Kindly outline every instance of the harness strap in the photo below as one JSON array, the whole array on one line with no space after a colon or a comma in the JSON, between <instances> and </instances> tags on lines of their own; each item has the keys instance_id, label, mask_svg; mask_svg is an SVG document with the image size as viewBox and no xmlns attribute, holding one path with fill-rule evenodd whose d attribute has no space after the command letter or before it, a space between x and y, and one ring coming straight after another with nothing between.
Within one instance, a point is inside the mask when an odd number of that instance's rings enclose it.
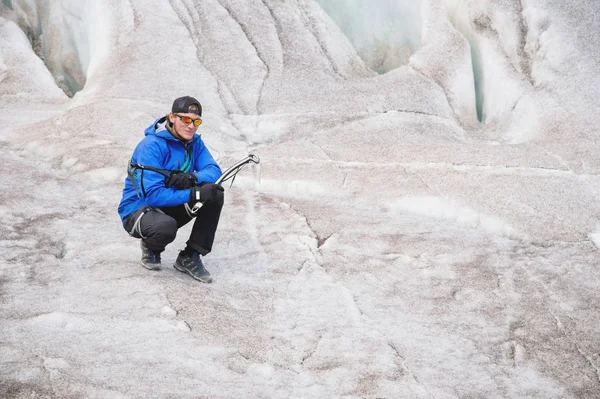
<instances>
[{"instance_id":1,"label":"harness strap","mask_svg":"<svg viewBox=\"0 0 600 399\"><path fill-rule=\"evenodd\" d=\"M141 226L141 222L142 218L147 212L154 211L161 212L159 213L165 214L160 208L145 207L140 214L136 219L131 230L131 231L128 232L130 236L132 236L137 232L143 240L144 239L148 238L142 235Z\"/></svg>"},{"instance_id":2,"label":"harness strap","mask_svg":"<svg viewBox=\"0 0 600 399\"><path fill-rule=\"evenodd\" d=\"M130 236L133 236L135 233L137 231L141 238L145 239L148 237L145 237L142 235L140 226L142 217L143 217L146 212L145 210L141 212L134 223L133 227L129 233Z\"/></svg>"}]
</instances>

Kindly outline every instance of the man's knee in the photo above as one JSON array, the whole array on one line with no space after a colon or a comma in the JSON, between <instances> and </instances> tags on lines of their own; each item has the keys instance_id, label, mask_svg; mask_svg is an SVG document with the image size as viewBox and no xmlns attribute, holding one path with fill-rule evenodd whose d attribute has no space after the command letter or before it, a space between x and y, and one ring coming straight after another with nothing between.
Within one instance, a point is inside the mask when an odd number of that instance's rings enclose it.
<instances>
[{"instance_id":1,"label":"man's knee","mask_svg":"<svg viewBox=\"0 0 600 399\"><path fill-rule=\"evenodd\" d=\"M176 237L177 231L178 229L176 220L170 217L160 220L155 226L155 230L154 234L156 239L165 242L165 245L174 241Z\"/></svg>"},{"instance_id":2,"label":"man's knee","mask_svg":"<svg viewBox=\"0 0 600 399\"><path fill-rule=\"evenodd\" d=\"M222 205L224 202L224 192L219 190L220 191L217 191L214 201L214 202L218 203Z\"/></svg>"},{"instance_id":3,"label":"man's knee","mask_svg":"<svg viewBox=\"0 0 600 399\"><path fill-rule=\"evenodd\" d=\"M155 249L163 248L170 243L174 241L177 233L177 222L174 218L157 211L153 211L145 215L142 221L143 232L147 242Z\"/></svg>"}]
</instances>

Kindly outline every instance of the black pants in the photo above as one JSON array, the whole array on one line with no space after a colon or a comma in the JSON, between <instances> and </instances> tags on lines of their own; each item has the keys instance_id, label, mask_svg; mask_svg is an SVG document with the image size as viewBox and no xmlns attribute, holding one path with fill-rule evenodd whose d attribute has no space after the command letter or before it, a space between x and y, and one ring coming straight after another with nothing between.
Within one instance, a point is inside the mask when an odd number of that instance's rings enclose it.
<instances>
[{"instance_id":1,"label":"black pants","mask_svg":"<svg viewBox=\"0 0 600 399\"><path fill-rule=\"evenodd\" d=\"M185 225L192 220L186 211L184 205L158 208L145 207L141 208L127 217L124 226L125 230L135 238L142 238L147 246L154 251L162 252L168 244L175 240L178 229ZM224 203L224 194L220 191L215 201L205 203L196 214L194 224L187 245L204 256L211 251L222 208ZM139 225L134 229L135 223L139 220ZM143 213L141 219L138 217Z\"/></svg>"}]
</instances>

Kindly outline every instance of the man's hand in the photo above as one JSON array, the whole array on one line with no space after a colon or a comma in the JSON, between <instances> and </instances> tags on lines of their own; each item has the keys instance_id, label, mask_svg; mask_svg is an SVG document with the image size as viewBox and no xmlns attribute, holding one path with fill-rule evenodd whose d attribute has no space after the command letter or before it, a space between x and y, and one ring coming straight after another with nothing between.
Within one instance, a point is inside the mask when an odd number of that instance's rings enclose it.
<instances>
[{"instance_id":1,"label":"man's hand","mask_svg":"<svg viewBox=\"0 0 600 399\"><path fill-rule=\"evenodd\" d=\"M195 186L197 182L197 176L191 172L186 173L174 173L170 175L167 179L165 183L167 187L173 187L179 190L186 189L190 188Z\"/></svg>"},{"instance_id":2,"label":"man's hand","mask_svg":"<svg viewBox=\"0 0 600 399\"><path fill-rule=\"evenodd\" d=\"M200 186L195 186L190 189L190 196L189 205L193 207L197 202L205 203L213 201L218 197L219 193L224 191L224 188L220 185L209 183L204 183Z\"/></svg>"}]
</instances>

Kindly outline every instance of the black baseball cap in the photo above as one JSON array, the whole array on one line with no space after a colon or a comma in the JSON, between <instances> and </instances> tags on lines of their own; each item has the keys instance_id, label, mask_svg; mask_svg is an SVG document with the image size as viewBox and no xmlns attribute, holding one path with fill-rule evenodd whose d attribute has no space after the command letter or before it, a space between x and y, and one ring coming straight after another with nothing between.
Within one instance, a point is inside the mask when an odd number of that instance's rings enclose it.
<instances>
[{"instance_id":1,"label":"black baseball cap","mask_svg":"<svg viewBox=\"0 0 600 399\"><path fill-rule=\"evenodd\" d=\"M202 115L202 107L198 100L192 97L188 96L184 96L178 98L174 100L172 107L172 112L175 113L179 112L182 113L194 113L200 116ZM198 109L190 109L191 105L195 105Z\"/></svg>"}]
</instances>

